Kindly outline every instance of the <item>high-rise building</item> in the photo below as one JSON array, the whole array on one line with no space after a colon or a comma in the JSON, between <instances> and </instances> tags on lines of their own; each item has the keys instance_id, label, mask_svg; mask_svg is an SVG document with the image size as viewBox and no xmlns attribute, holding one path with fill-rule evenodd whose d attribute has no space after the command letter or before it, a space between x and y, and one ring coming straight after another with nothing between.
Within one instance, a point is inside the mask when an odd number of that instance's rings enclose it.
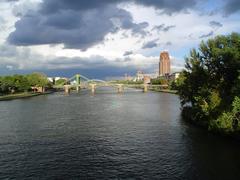
<instances>
[{"instance_id":1,"label":"high-rise building","mask_svg":"<svg viewBox=\"0 0 240 180\"><path fill-rule=\"evenodd\" d=\"M163 76L171 74L170 73L170 65L171 67L170 63L170 59L169 54L167 51L164 51L160 53L160 57L159 68L159 76Z\"/></svg>"}]
</instances>

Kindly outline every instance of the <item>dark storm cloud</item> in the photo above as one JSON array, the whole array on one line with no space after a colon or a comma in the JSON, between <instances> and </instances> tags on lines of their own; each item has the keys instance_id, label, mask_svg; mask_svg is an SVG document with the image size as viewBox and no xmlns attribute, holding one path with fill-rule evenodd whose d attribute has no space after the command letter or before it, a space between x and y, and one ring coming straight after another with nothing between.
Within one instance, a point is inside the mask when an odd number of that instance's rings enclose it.
<instances>
[{"instance_id":1,"label":"dark storm cloud","mask_svg":"<svg viewBox=\"0 0 240 180\"><path fill-rule=\"evenodd\" d=\"M227 0L225 6L224 5L224 10L227 16L228 15L229 15L240 11L240 1L238 0Z\"/></svg>"},{"instance_id":2,"label":"dark storm cloud","mask_svg":"<svg viewBox=\"0 0 240 180\"><path fill-rule=\"evenodd\" d=\"M162 25L157 25L152 28L152 30L156 30L158 33L162 31L165 32L169 31L171 29L177 27L175 25L171 25L167 26L164 24L160 24Z\"/></svg>"},{"instance_id":3,"label":"dark storm cloud","mask_svg":"<svg viewBox=\"0 0 240 180\"><path fill-rule=\"evenodd\" d=\"M104 6L115 4L120 2L129 1L127 0L86 0L64 0L44 0L44 2L42 4L41 12L44 13L48 13L50 14L55 13L59 11L66 10L75 10L75 11L92 9L106 7Z\"/></svg>"},{"instance_id":4,"label":"dark storm cloud","mask_svg":"<svg viewBox=\"0 0 240 180\"><path fill-rule=\"evenodd\" d=\"M83 10L102 7L113 4L127 2L127 3L131 2L142 5L155 7L155 8L164 10L167 13L171 13L181 11L190 8L194 7L196 4L196 0L86 0L88 1L80 0L70 0L72 1L66 0L44 0L42 11L45 13L52 13L61 10L66 9Z\"/></svg>"},{"instance_id":5,"label":"dark storm cloud","mask_svg":"<svg viewBox=\"0 0 240 180\"><path fill-rule=\"evenodd\" d=\"M128 11L124 10L112 5L105 6L101 6L97 8L85 10L78 10L84 8L82 7L77 10L75 10L79 3L76 3L76 7L69 6L68 8L65 7L61 10L56 11L48 14L42 13L48 6L46 6L47 2L54 2L58 4L57 2L64 2L67 6L67 1L45 1L39 11L30 11L21 18L15 25L16 30L9 35L8 40L11 44L20 45L56 44L63 43L66 48L86 49L94 45L103 41L105 36L109 33L114 33L120 29L131 30L133 35L138 35L145 36L146 34L144 29L148 26L147 22L138 23L134 23L131 15ZM57 5L55 9L59 8Z\"/></svg>"},{"instance_id":6,"label":"dark storm cloud","mask_svg":"<svg viewBox=\"0 0 240 180\"><path fill-rule=\"evenodd\" d=\"M114 33L121 29L131 30L132 35L138 36L139 35L143 37L147 35L145 28L149 26L148 22L134 23L131 14L127 11L118 7L118 3L126 2L127 3L131 2L147 6L152 6L156 8L161 9L167 12L176 12L191 7L195 4L194 0L177 1L153 0L90 0L86 1L72 0L44 0L40 4L38 10L32 10L21 16L20 20L16 22L15 27L16 30L9 35L8 40L11 44L27 46L28 45L51 44L64 44L65 48L72 48L84 50L103 41L105 36L109 33ZM175 26L167 26L162 29L162 31L167 31Z\"/></svg>"},{"instance_id":7,"label":"dark storm cloud","mask_svg":"<svg viewBox=\"0 0 240 180\"><path fill-rule=\"evenodd\" d=\"M215 33L212 31L206 34L201 35L199 38L206 38L211 36Z\"/></svg>"},{"instance_id":8,"label":"dark storm cloud","mask_svg":"<svg viewBox=\"0 0 240 180\"><path fill-rule=\"evenodd\" d=\"M143 44L142 49L153 48L158 46L157 41L159 40L157 39L150 41Z\"/></svg>"},{"instance_id":9,"label":"dark storm cloud","mask_svg":"<svg viewBox=\"0 0 240 180\"><path fill-rule=\"evenodd\" d=\"M223 26L220 22L214 21L210 21L209 23L211 27L215 28L219 28Z\"/></svg>"},{"instance_id":10,"label":"dark storm cloud","mask_svg":"<svg viewBox=\"0 0 240 180\"><path fill-rule=\"evenodd\" d=\"M133 34L145 35L146 33L143 29L149 25L146 23L139 23L141 24L134 23L131 15L128 11L112 6L104 7L95 9L81 11L67 10L56 13L45 15L38 12L30 12L24 16L15 24L16 30L8 36L8 41L13 44L18 45L25 45L48 44L56 44L63 43L65 46L65 48L73 48L86 49L104 40L105 35L109 33L113 33L119 30L120 28L132 30ZM115 25L115 21L117 21L118 25Z\"/></svg>"}]
</instances>

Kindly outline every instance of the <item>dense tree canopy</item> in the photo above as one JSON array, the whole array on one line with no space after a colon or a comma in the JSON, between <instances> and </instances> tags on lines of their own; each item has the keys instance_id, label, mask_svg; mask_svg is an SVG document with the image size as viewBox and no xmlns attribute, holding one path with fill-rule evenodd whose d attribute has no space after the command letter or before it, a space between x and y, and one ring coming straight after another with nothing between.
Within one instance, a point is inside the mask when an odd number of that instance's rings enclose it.
<instances>
[{"instance_id":1,"label":"dense tree canopy","mask_svg":"<svg viewBox=\"0 0 240 180\"><path fill-rule=\"evenodd\" d=\"M208 126L209 128L229 130L229 127L224 127L224 123L220 123L216 124L216 122L222 121L227 121L226 114L222 117L224 112L231 112L237 105L239 103L240 91L240 35L236 33L232 33L231 35L225 36L218 36L213 39L210 39L206 42L201 43L198 50L194 49L190 50L190 55L186 59L186 69L181 74L176 83L183 108L183 113L187 116L192 116L189 118L200 123ZM231 124L232 131L235 131L234 127L240 126L240 120L238 116Z\"/></svg>"},{"instance_id":2,"label":"dense tree canopy","mask_svg":"<svg viewBox=\"0 0 240 180\"><path fill-rule=\"evenodd\" d=\"M39 73L31 73L33 74L25 75L20 75L6 76L0 77L0 94L4 94L16 92L22 92L31 90L31 87L34 86L39 86L44 87L48 86L49 82L47 79L46 75Z\"/></svg>"}]
</instances>

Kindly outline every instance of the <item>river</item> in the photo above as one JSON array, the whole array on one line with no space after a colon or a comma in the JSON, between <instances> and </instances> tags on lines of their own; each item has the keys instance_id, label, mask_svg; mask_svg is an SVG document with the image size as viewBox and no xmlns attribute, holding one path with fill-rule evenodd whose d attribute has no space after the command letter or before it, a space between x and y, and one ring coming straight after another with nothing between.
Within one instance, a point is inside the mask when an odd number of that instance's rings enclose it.
<instances>
[{"instance_id":1,"label":"river","mask_svg":"<svg viewBox=\"0 0 240 180\"><path fill-rule=\"evenodd\" d=\"M110 89L98 90L94 96L85 91L66 96L62 93L57 93L25 99L0 102L0 179L187 179L191 180L222 179L240 179L240 147L238 142L216 136L201 129L185 123L180 117L180 102L177 95L164 93L151 92L145 93L135 90L130 90L122 94L118 94Z\"/></svg>"}]
</instances>

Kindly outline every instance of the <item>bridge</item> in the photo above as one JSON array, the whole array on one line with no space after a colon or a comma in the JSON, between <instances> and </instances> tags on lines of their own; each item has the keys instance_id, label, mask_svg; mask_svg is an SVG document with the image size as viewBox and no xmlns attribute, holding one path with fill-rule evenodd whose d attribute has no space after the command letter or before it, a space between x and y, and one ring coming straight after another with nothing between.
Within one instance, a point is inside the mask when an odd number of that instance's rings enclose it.
<instances>
[{"instance_id":1,"label":"bridge","mask_svg":"<svg viewBox=\"0 0 240 180\"><path fill-rule=\"evenodd\" d=\"M102 87L111 87L117 90L118 93L123 93L123 92L125 88L133 88L142 89L144 93L145 92L148 92L149 88L150 90L153 89L157 88L160 89L165 89L169 86L167 85L162 85L142 84L123 84L112 81L106 81L98 79L90 79L85 76L78 74L77 74L70 78L69 78L66 84L62 84L58 86L55 87L58 88L63 88L65 93L66 94L70 94L71 90L75 90L79 93L81 89L90 89L92 94L94 94L95 93L97 88Z\"/></svg>"}]
</instances>

